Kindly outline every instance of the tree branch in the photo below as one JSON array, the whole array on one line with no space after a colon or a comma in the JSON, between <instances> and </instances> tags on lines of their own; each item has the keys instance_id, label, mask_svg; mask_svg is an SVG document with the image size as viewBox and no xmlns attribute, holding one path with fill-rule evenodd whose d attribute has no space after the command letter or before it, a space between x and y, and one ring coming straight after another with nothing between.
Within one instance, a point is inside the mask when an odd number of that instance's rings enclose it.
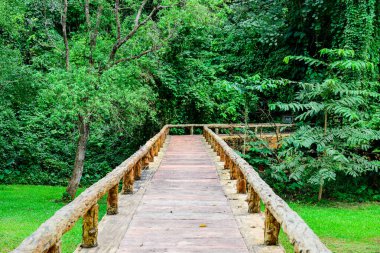
<instances>
[{"instance_id":1,"label":"tree branch","mask_svg":"<svg viewBox=\"0 0 380 253\"><path fill-rule=\"evenodd\" d=\"M93 54L94 51L96 47L96 43L98 32L98 31L100 24L103 7L104 6L100 5L98 7L96 19L96 23L93 31L91 31L91 25L89 21L88 25L89 27L90 47L90 51L89 62L92 67L94 65ZM87 14L88 9L86 11L86 19L90 20L90 17L88 12ZM86 0L86 3L88 3L88 0ZM87 16L88 13L88 18Z\"/></svg>"},{"instance_id":2,"label":"tree branch","mask_svg":"<svg viewBox=\"0 0 380 253\"><path fill-rule=\"evenodd\" d=\"M90 43L92 47L96 47L96 41L98 33L98 31L100 24L101 18L103 7L104 6L100 5L98 7L97 13L96 22L93 33L92 34Z\"/></svg>"},{"instance_id":3,"label":"tree branch","mask_svg":"<svg viewBox=\"0 0 380 253\"><path fill-rule=\"evenodd\" d=\"M147 2L147 0L144 0L141 5L136 16L135 21L135 27L138 26L142 11L144 8Z\"/></svg>"},{"instance_id":4,"label":"tree branch","mask_svg":"<svg viewBox=\"0 0 380 253\"><path fill-rule=\"evenodd\" d=\"M92 31L91 30L90 14L89 11L89 0L85 0L85 13L86 21L88 32Z\"/></svg>"},{"instance_id":5,"label":"tree branch","mask_svg":"<svg viewBox=\"0 0 380 253\"><path fill-rule=\"evenodd\" d=\"M109 56L109 62L113 61L118 50L121 46L125 44L128 40L132 38L139 28L145 25L148 21L152 19L153 16L162 9L167 8L169 7L167 6L160 6L160 5L153 8L153 9L147 17L141 22L139 22L141 15L140 9L141 9L142 12L142 9L145 5L146 0L144 0L138 12L136 17L135 24L135 25L131 31L124 37L116 41L116 42L113 47Z\"/></svg>"},{"instance_id":6,"label":"tree branch","mask_svg":"<svg viewBox=\"0 0 380 253\"><path fill-rule=\"evenodd\" d=\"M68 1L64 0L63 12L62 15L61 19L63 35L65 47L65 57L66 71L69 71L70 67L69 62L69 50L67 34L67 26L66 28L67 20Z\"/></svg>"},{"instance_id":7,"label":"tree branch","mask_svg":"<svg viewBox=\"0 0 380 253\"><path fill-rule=\"evenodd\" d=\"M140 53L140 54L124 58L118 59L120 60L115 61L113 65L116 65L122 62L126 62L131 60L138 59L145 55L149 54L149 53L157 51L163 47L161 46L153 46L153 47Z\"/></svg>"},{"instance_id":8,"label":"tree branch","mask_svg":"<svg viewBox=\"0 0 380 253\"><path fill-rule=\"evenodd\" d=\"M116 0L115 3L115 15L117 30L117 40L119 40L121 35L121 28L119 16L119 0Z\"/></svg>"}]
</instances>

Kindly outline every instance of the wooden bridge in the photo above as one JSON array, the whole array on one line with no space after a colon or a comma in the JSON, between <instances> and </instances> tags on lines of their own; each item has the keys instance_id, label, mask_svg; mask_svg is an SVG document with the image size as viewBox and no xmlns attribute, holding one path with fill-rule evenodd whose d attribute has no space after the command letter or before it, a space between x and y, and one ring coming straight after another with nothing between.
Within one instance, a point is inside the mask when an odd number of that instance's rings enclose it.
<instances>
[{"instance_id":1,"label":"wooden bridge","mask_svg":"<svg viewBox=\"0 0 380 253\"><path fill-rule=\"evenodd\" d=\"M303 220L262 180L257 172L244 160L234 152L218 134L220 129L242 128L240 125L194 125L167 125L134 154L99 181L87 189L70 203L58 211L29 237L24 240L13 252L43 252L54 253L61 252L61 237L74 226L79 219L83 218L82 243L75 252L142 252L216 252L220 253L261 252L285 252L277 240L281 228L286 233L296 252L330 252ZM107 193L107 215L98 223L98 200ZM279 128L287 125L249 124L249 128L258 129L275 127L276 135L280 134ZM189 135L168 135L172 128L188 129ZM260 201L265 205L265 210L262 214ZM193 135L200 131L204 135ZM120 181L122 186L119 195Z\"/></svg>"}]
</instances>

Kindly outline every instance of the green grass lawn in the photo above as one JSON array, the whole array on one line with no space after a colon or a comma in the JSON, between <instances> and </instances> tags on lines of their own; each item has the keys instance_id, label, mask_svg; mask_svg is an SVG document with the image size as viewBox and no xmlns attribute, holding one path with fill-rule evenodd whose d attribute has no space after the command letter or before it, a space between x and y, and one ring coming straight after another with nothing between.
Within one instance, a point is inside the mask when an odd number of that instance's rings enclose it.
<instances>
[{"instance_id":1,"label":"green grass lawn","mask_svg":"<svg viewBox=\"0 0 380 253\"><path fill-rule=\"evenodd\" d=\"M341 203L313 205L290 203L291 208L299 214L320 238L324 242L328 248L334 252L355 253L363 252L370 253L380 253L380 203L348 204ZM288 241L285 234L281 232L280 239L287 252L293 252L293 248Z\"/></svg>"},{"instance_id":2,"label":"green grass lawn","mask_svg":"<svg viewBox=\"0 0 380 253\"><path fill-rule=\"evenodd\" d=\"M380 253L380 204L333 204L311 205L291 203L290 205L309 225L327 246L334 252L351 253L355 252ZM26 186L14 185L8 186L0 185L0 253L8 252L16 247L21 241L32 233L42 223L64 205L55 201L60 198L65 188L61 187L37 186ZM63 252L73 252L76 247L81 241L81 221L79 221L74 228L63 237ZM293 252L292 247L288 242L286 236L282 233L280 239L282 243L288 252ZM105 214L106 204L104 197L100 202L100 213L101 217Z\"/></svg>"},{"instance_id":3,"label":"green grass lawn","mask_svg":"<svg viewBox=\"0 0 380 253\"><path fill-rule=\"evenodd\" d=\"M15 248L27 237L34 231L47 219L65 204L56 201L61 198L65 188L61 187L40 186L0 185L0 253L8 252ZM63 252L73 252L78 244L81 242L81 232L82 220L78 221L73 229L64 235L62 239ZM100 217L104 216L106 209L106 202L104 198L100 202Z\"/></svg>"}]
</instances>

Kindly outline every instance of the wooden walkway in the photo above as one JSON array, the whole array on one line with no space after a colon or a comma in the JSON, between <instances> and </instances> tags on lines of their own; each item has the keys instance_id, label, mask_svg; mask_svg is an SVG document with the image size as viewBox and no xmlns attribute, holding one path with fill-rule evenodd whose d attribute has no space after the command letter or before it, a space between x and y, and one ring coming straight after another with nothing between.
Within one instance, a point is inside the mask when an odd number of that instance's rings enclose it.
<instances>
[{"instance_id":1,"label":"wooden walkway","mask_svg":"<svg viewBox=\"0 0 380 253\"><path fill-rule=\"evenodd\" d=\"M165 125L160 132L146 142L140 149L100 180L88 188L71 202L59 210L18 246L12 253L39 252L60 253L63 235L72 228L79 219L83 217L82 236L82 244L76 249L76 253L172 252L181 253L185 252L256 253L283 253L284 249L277 243L280 227L287 234L296 252L331 253L304 221L261 179L260 175L214 132L209 127L221 127L225 125L203 125L203 136L193 136L195 125ZM107 193L107 212L98 225L99 199ZM168 136L170 128L191 127L189 136ZM118 194L120 181L123 185L121 194ZM265 213L261 212L261 204L265 204Z\"/></svg>"},{"instance_id":2,"label":"wooden walkway","mask_svg":"<svg viewBox=\"0 0 380 253\"><path fill-rule=\"evenodd\" d=\"M213 161L206 151L205 145L202 141L200 136L172 136L164 157L157 171L153 177L150 185L147 189L126 233L119 246L118 253L135 252L218 252L243 253L248 251L232 213L227 199L219 182L217 171Z\"/></svg>"}]
</instances>

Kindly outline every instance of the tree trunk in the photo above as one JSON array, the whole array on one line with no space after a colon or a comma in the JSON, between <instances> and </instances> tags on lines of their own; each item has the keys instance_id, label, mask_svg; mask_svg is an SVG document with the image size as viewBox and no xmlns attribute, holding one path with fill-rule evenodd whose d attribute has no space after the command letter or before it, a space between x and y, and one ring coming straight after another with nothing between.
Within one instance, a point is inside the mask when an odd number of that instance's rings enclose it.
<instances>
[{"instance_id":1,"label":"tree trunk","mask_svg":"<svg viewBox=\"0 0 380 253\"><path fill-rule=\"evenodd\" d=\"M78 115L78 121L79 135L77 148L75 161L73 170L72 175L67 188L66 192L68 196L67 197L71 198L71 200L75 198L76 192L80 182L82 176L84 163L85 159L85 155L88 137L89 137L89 129L90 125L88 121L87 123L82 115Z\"/></svg>"},{"instance_id":2,"label":"tree trunk","mask_svg":"<svg viewBox=\"0 0 380 253\"><path fill-rule=\"evenodd\" d=\"M323 192L323 181L321 181L319 189L318 200L319 201L321 201Z\"/></svg>"},{"instance_id":3,"label":"tree trunk","mask_svg":"<svg viewBox=\"0 0 380 253\"><path fill-rule=\"evenodd\" d=\"M248 108L248 102L246 102L245 106L244 117L244 121L245 125L244 129L243 144L243 153L245 156L246 152L246 146L248 130L248 117L249 113Z\"/></svg>"},{"instance_id":4,"label":"tree trunk","mask_svg":"<svg viewBox=\"0 0 380 253\"><path fill-rule=\"evenodd\" d=\"M324 133L325 137L327 133L328 121L328 115L327 110L325 110L324 115Z\"/></svg>"},{"instance_id":5,"label":"tree trunk","mask_svg":"<svg viewBox=\"0 0 380 253\"><path fill-rule=\"evenodd\" d=\"M61 19L62 28L63 36L65 47L65 61L66 69L68 72L70 68L69 61L69 50L67 34L66 22L67 18L68 1L66 0L64 0L63 11Z\"/></svg>"},{"instance_id":6,"label":"tree trunk","mask_svg":"<svg viewBox=\"0 0 380 253\"><path fill-rule=\"evenodd\" d=\"M325 110L324 115L324 136L328 135L327 134L328 120L328 114L327 110ZM318 201L321 201L323 193L323 179L321 179L319 190L318 197ZM326 156L326 152L325 150L323 156Z\"/></svg>"}]
</instances>

